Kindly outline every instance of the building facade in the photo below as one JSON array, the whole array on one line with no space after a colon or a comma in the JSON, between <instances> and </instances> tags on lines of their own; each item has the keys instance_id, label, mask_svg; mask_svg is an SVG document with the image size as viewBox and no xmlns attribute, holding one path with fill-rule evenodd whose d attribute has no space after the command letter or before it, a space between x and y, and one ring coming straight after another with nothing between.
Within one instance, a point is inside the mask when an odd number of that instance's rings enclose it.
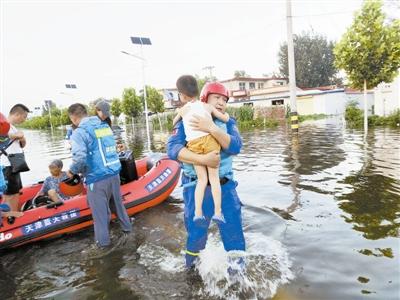
<instances>
[{"instance_id":1,"label":"building facade","mask_svg":"<svg viewBox=\"0 0 400 300\"><path fill-rule=\"evenodd\" d=\"M389 115L399 109L400 109L400 75L391 83L383 83L379 84L377 88L374 89L374 96L375 100L374 109L375 114L381 116L385 116Z\"/></svg>"}]
</instances>

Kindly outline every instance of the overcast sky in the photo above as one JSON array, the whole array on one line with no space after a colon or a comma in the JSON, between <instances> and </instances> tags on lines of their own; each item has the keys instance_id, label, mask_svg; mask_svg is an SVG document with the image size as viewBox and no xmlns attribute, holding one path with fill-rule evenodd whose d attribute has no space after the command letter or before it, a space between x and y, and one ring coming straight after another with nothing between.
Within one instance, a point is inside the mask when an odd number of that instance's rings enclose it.
<instances>
[{"instance_id":1,"label":"overcast sky","mask_svg":"<svg viewBox=\"0 0 400 300\"><path fill-rule=\"evenodd\" d=\"M142 36L151 38L153 45L144 47L144 55L147 59L146 74L146 83L158 88L174 87L177 77L183 74L208 75L205 66L215 66L212 74L221 80L231 78L235 70L244 70L255 78L279 69L277 55L280 44L286 40L286 1L113 1L35 1L1 0L1 110L6 113L12 105L19 102L27 104L31 109L49 98L64 107L77 100L87 103L99 97L120 97L124 88L132 86L139 90L143 84L141 63L139 59L122 54L122 50L140 55L140 46L131 44L130 36ZM360 8L362 2L358 0L336 1L293 1L294 33L312 29L336 41L351 23L354 11ZM73 95L65 87L65 83L75 83L78 88Z\"/></svg>"}]
</instances>

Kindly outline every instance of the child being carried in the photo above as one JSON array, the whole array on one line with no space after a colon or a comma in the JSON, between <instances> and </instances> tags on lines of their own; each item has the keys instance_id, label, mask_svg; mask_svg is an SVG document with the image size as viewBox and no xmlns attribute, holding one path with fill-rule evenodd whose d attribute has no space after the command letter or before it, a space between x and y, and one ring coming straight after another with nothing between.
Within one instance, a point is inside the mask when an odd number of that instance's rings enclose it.
<instances>
[{"instance_id":1,"label":"child being carried","mask_svg":"<svg viewBox=\"0 0 400 300\"><path fill-rule=\"evenodd\" d=\"M188 149L195 153L204 154L214 151L220 151L221 147L215 138L210 134L206 132L194 129L191 125L191 121L195 115L204 116L211 118L215 117L226 123L229 119L228 113L222 113L213 106L206 103L201 102L197 97L199 91L196 79L192 76L188 75L184 75L177 79L177 86L180 99L184 106L178 111L178 115L173 120L174 125L181 119L183 120L187 144ZM221 207L221 188L219 176L219 168L213 168L202 165L193 165L197 176L197 182L195 190L195 214L193 220L197 225L202 226L206 224L206 220L203 214L202 207L205 190L209 181L211 187L211 191L214 202L214 215L211 219L220 224L225 222Z\"/></svg>"}]
</instances>

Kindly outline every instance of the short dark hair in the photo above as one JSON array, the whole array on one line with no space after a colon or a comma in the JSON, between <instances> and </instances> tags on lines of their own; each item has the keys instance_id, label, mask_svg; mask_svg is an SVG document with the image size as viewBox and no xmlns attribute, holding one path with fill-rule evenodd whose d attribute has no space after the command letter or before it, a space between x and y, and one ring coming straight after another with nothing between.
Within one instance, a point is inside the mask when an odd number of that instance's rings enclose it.
<instances>
[{"instance_id":1,"label":"short dark hair","mask_svg":"<svg viewBox=\"0 0 400 300\"><path fill-rule=\"evenodd\" d=\"M19 104L14 105L10 110L9 114L12 115L17 114L21 114L25 112L28 113L30 112L29 108L24 105L19 103Z\"/></svg>"},{"instance_id":2,"label":"short dark hair","mask_svg":"<svg viewBox=\"0 0 400 300\"><path fill-rule=\"evenodd\" d=\"M179 92L185 94L186 96L193 97L197 96L199 94L199 90L196 78L194 76L188 75L183 75L178 78L178 79L176 83L176 86Z\"/></svg>"},{"instance_id":3,"label":"short dark hair","mask_svg":"<svg viewBox=\"0 0 400 300\"><path fill-rule=\"evenodd\" d=\"M69 106L68 110L68 114L71 115L80 117L84 117L87 116L87 112L86 108L83 104L79 103L76 103Z\"/></svg>"}]
</instances>

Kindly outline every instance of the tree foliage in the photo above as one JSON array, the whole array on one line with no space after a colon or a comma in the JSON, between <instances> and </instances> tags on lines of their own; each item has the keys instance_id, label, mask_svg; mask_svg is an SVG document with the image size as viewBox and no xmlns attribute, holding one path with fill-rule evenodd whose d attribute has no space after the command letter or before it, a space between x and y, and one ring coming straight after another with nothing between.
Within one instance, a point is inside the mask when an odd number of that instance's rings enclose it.
<instances>
[{"instance_id":1,"label":"tree foliage","mask_svg":"<svg viewBox=\"0 0 400 300\"><path fill-rule=\"evenodd\" d=\"M68 114L68 108L59 109L54 103L51 108L51 120L50 115L48 109L47 111L43 110L42 116L34 117L30 118L20 125L24 128L37 129L45 129L50 128L50 119L51 123L54 127L71 124Z\"/></svg>"},{"instance_id":2,"label":"tree foliage","mask_svg":"<svg viewBox=\"0 0 400 300\"><path fill-rule=\"evenodd\" d=\"M234 76L235 78L244 77L250 77L249 73L248 75L244 70L237 70L234 72Z\"/></svg>"},{"instance_id":3,"label":"tree foliage","mask_svg":"<svg viewBox=\"0 0 400 300\"><path fill-rule=\"evenodd\" d=\"M392 82L400 66L400 19L387 21L382 10L382 2L379 0L367 0L360 11L356 14L353 23L336 46L334 51L336 58L336 64L339 68L344 69L353 88L362 89L365 81L368 89L375 88L380 82Z\"/></svg>"},{"instance_id":4,"label":"tree foliage","mask_svg":"<svg viewBox=\"0 0 400 300\"><path fill-rule=\"evenodd\" d=\"M324 37L318 34L311 32L303 32L301 35L294 35L293 41L294 43L295 69L296 77L296 85L300 87L316 87L342 83L336 76L338 71L334 63L334 57L333 53L334 43L328 40ZM280 65L279 69L282 76L287 78L289 77L288 64L288 58L287 43L285 42L280 47L278 55Z\"/></svg>"},{"instance_id":5,"label":"tree foliage","mask_svg":"<svg viewBox=\"0 0 400 300\"><path fill-rule=\"evenodd\" d=\"M165 108L164 105L163 96L154 88L150 86L147 86L146 89L147 95L148 109L153 112L155 113L159 113L164 112Z\"/></svg>"},{"instance_id":6,"label":"tree foliage","mask_svg":"<svg viewBox=\"0 0 400 300\"><path fill-rule=\"evenodd\" d=\"M111 103L111 107L110 108L111 114L117 118L121 115L122 111L122 107L121 100L118 98L113 98Z\"/></svg>"},{"instance_id":7,"label":"tree foliage","mask_svg":"<svg viewBox=\"0 0 400 300\"><path fill-rule=\"evenodd\" d=\"M125 88L123 92L122 101L122 112L128 117L136 117L140 116L143 111L143 107L142 102L140 98L136 93L135 89L133 88Z\"/></svg>"}]
</instances>

